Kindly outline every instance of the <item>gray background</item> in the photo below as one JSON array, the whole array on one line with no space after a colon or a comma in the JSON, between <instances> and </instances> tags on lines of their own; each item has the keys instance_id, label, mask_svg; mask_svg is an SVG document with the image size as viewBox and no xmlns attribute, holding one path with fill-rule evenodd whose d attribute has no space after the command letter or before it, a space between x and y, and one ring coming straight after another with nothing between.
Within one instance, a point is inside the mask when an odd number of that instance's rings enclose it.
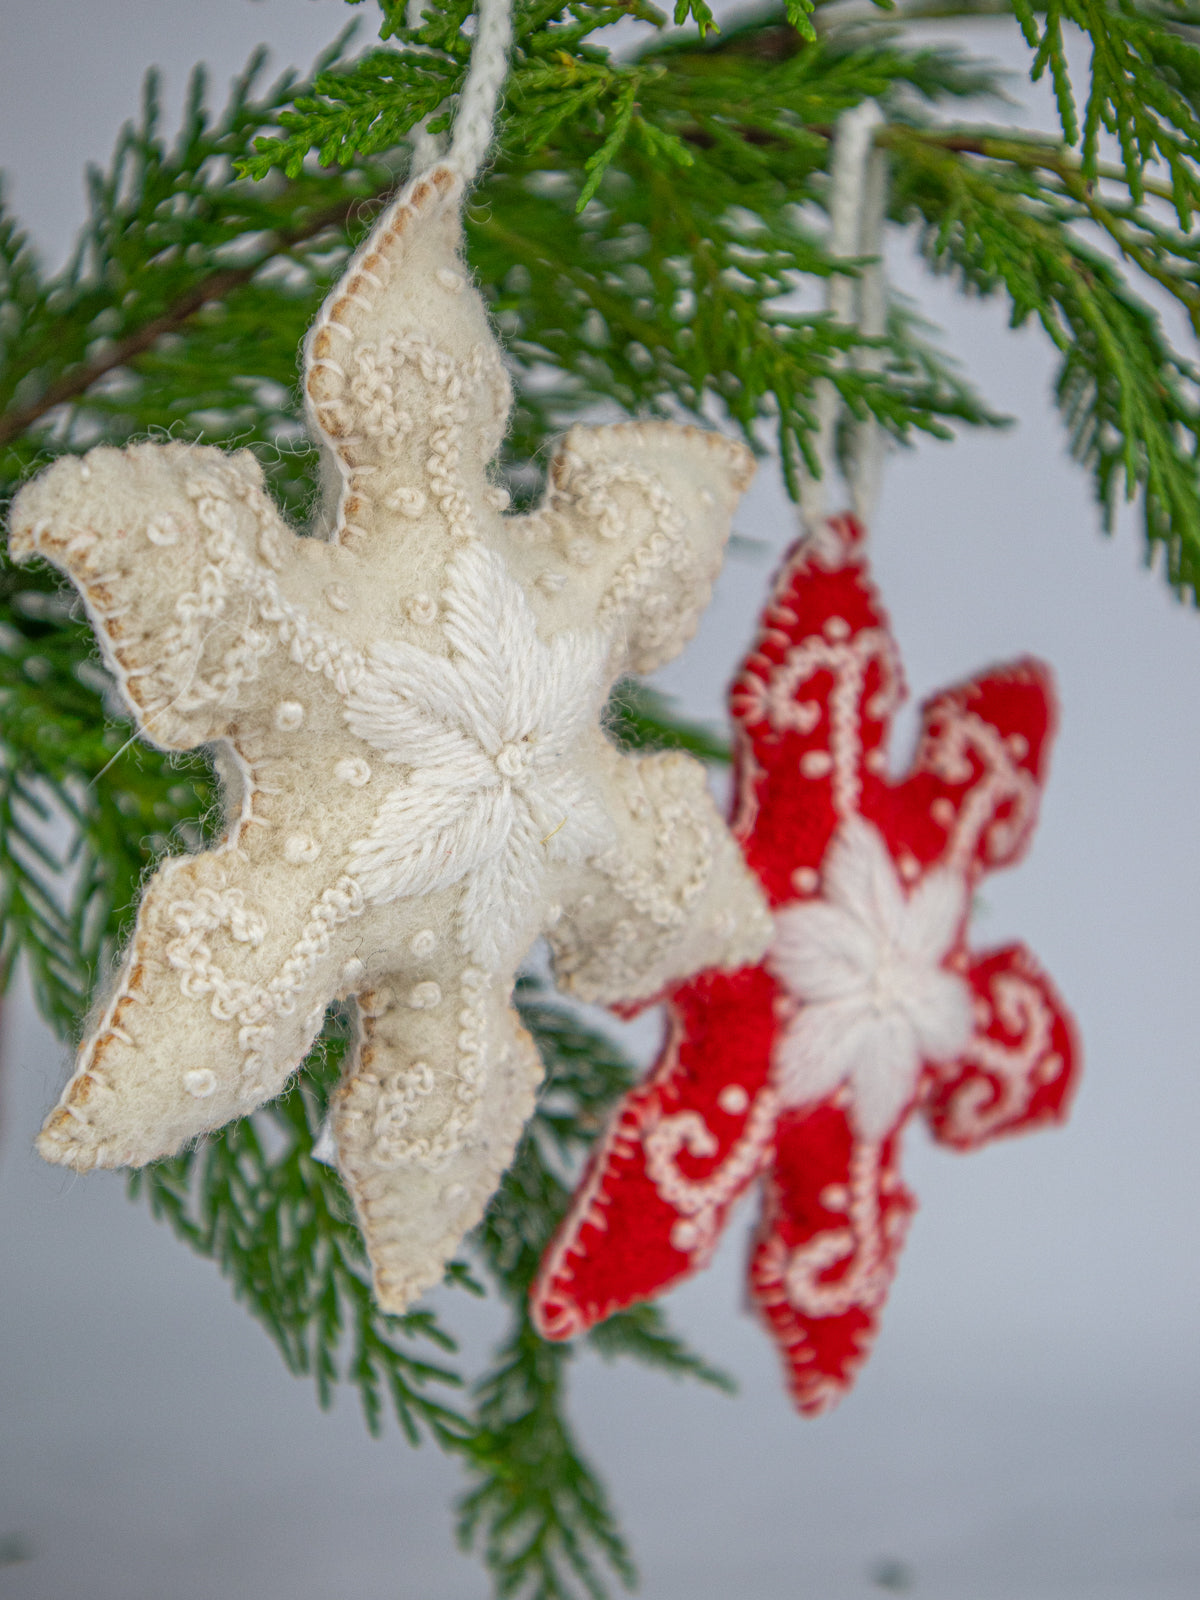
<instances>
[{"instance_id":1,"label":"gray background","mask_svg":"<svg viewBox=\"0 0 1200 1600\"><path fill-rule=\"evenodd\" d=\"M877 571L899 634L914 699L988 661L1032 649L1056 665L1065 720L1032 861L986 885L976 942L1028 938L1078 1012L1087 1046L1086 1078L1069 1128L959 1159L910 1136L906 1173L923 1200L876 1354L848 1402L824 1420L802 1423L785 1404L770 1343L740 1307L744 1209L712 1270L671 1297L678 1326L741 1380L738 1400L585 1356L575 1365L571 1410L631 1532L650 1600L846 1600L878 1593L886 1562L903 1564L914 1595L934 1600L1180 1600L1200 1592L1198 1089L1192 976L1200 940L1200 858L1195 837L1200 621L1143 568L1132 517L1107 544L1047 402L1051 365L1036 333L1008 333L999 307L967 304L924 279L901 240L890 263L897 282L920 295L993 404L1021 419L1018 432L919 449L892 461L874 540ZM73 1177L34 1159L30 1140L68 1070L64 1053L19 1001L8 1007L0 1104L0 1549L0 1594L16 1600L317 1600L473 1600L488 1590L474 1563L452 1551L449 1506L457 1475L433 1450L368 1439L349 1394L325 1416L213 1272L125 1199L119 1176ZM151 61L164 65L172 112L193 59L210 61L219 86L262 38L282 63L306 64L348 15L338 0L41 0L37 7L0 0L0 156L17 210L55 261L82 217L81 162L104 158ZM718 716L724 680L759 607L769 557L732 559L697 642L661 679L695 713ZM740 531L780 549L790 537L789 513L766 465L737 518ZM492 1331L487 1314L445 1295L439 1303L477 1351ZM994 23L970 28L970 38L1019 67L1022 47ZM900 759L912 733L911 714L896 735Z\"/></svg>"}]
</instances>

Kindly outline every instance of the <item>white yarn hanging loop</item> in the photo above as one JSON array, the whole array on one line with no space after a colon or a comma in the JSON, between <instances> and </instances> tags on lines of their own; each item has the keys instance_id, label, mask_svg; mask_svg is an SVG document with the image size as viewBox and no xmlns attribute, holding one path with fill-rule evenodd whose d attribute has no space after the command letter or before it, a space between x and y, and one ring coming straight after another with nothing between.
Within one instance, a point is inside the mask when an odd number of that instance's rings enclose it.
<instances>
[{"instance_id":1,"label":"white yarn hanging loop","mask_svg":"<svg viewBox=\"0 0 1200 1600\"><path fill-rule=\"evenodd\" d=\"M512 0L478 0L476 32L467 79L461 94L452 134L448 161L460 174L468 185L478 173L492 140L496 113L501 91L508 72L508 59L512 41Z\"/></svg>"},{"instance_id":2,"label":"white yarn hanging loop","mask_svg":"<svg viewBox=\"0 0 1200 1600\"><path fill-rule=\"evenodd\" d=\"M434 165L442 157L444 141L440 137L430 134L427 126L431 118L431 114L423 118L413 129L410 135L412 153L410 170L412 174L422 173ZM406 25L411 31L421 27L424 0L408 0L406 15Z\"/></svg>"},{"instance_id":3,"label":"white yarn hanging loop","mask_svg":"<svg viewBox=\"0 0 1200 1600\"><path fill-rule=\"evenodd\" d=\"M887 155L875 145L875 136L884 119L877 103L869 99L841 116L835 129L830 163L829 254L835 258L875 257L854 276L835 272L828 280L826 307L836 321L858 328L865 336L878 337L885 332L887 303L885 271L882 258L887 185ZM817 479L800 463L801 521L806 530L814 531L828 515L828 486L837 466L836 438L839 409L837 388L830 380L818 383L814 402L818 421L815 451L821 471ZM854 425L846 479L853 511L867 523L878 499L885 443L878 421L871 417ZM878 363L878 353L868 350L856 356L856 364L866 369Z\"/></svg>"}]
</instances>

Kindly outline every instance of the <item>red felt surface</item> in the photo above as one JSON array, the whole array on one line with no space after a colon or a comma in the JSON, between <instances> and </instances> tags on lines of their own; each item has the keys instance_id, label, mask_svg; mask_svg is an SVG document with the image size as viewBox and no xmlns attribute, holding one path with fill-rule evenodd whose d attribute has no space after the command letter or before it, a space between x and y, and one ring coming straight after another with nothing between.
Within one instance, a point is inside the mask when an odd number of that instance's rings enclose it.
<instances>
[{"instance_id":1,"label":"red felt surface","mask_svg":"<svg viewBox=\"0 0 1200 1600\"><path fill-rule=\"evenodd\" d=\"M548 1337L564 1337L583 1330L613 1312L657 1293L705 1263L732 1204L769 1159L773 1111L766 1118L767 1141L754 1137L768 1078L775 1027L776 981L760 966L730 974L708 973L671 996L667 1044L649 1077L623 1099L580 1184L573 1207L546 1257L533 1308L539 1327ZM716 1174L727 1175L715 1202L689 1208L689 1185L705 1185ZM653 1176L668 1157L679 1192L672 1203ZM726 1093L734 1085L742 1095Z\"/></svg>"},{"instance_id":2,"label":"red felt surface","mask_svg":"<svg viewBox=\"0 0 1200 1600\"><path fill-rule=\"evenodd\" d=\"M764 1186L762 1215L750 1262L750 1291L780 1350L791 1395L801 1412L815 1416L835 1403L869 1353L915 1201L898 1176L899 1133L896 1129L878 1152L869 1152L856 1140L844 1109L827 1101L810 1112L786 1112L778 1123L776 1162Z\"/></svg>"},{"instance_id":3,"label":"red felt surface","mask_svg":"<svg viewBox=\"0 0 1200 1600\"><path fill-rule=\"evenodd\" d=\"M749 1271L751 1297L779 1348L793 1401L807 1414L824 1410L844 1393L871 1348L915 1201L899 1177L900 1131L918 1108L939 1141L962 1150L1064 1117L1079 1070L1079 1046L1070 1014L1031 954L1019 945L974 956L961 931L941 963L968 984L973 1006L972 1034L956 1060L925 1063L900 1117L881 1139L867 1140L856 1130L850 1081L815 1103L782 1105L772 1058L795 1006L767 965L698 977L668 996L668 1038L651 1076L620 1103L545 1259L531 1295L534 1320L546 1337L569 1338L622 1307L652 1296L706 1264L735 1199L759 1176L764 1200ZM955 870L970 890L985 872L1013 864L1029 846L1056 721L1051 675L1029 658L994 668L928 700L910 773L893 780L885 760L891 721L904 692L898 654L864 557L862 530L852 517L833 518L818 540L789 552L766 607L755 643L729 693L735 728L734 832L776 911L822 895L821 870L832 841L850 817L863 818L882 836L899 878L912 887L936 866Z\"/></svg>"}]
</instances>

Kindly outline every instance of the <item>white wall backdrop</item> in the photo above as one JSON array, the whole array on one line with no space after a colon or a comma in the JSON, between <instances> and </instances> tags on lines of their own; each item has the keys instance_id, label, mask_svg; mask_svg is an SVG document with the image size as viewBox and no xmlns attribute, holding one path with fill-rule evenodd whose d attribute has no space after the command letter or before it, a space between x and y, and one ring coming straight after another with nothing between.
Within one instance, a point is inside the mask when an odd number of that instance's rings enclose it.
<instances>
[{"instance_id":1,"label":"white wall backdrop","mask_svg":"<svg viewBox=\"0 0 1200 1600\"><path fill-rule=\"evenodd\" d=\"M1028 939L1077 1011L1086 1043L1086 1074L1070 1127L960 1159L910 1136L906 1174L922 1201L876 1354L848 1402L818 1423L799 1421L785 1403L769 1341L740 1308L744 1212L711 1271L672 1297L679 1327L742 1383L737 1400L587 1357L576 1363L572 1410L633 1538L649 1600L848 1600L903 1588L924 1600L1188 1600L1200 1590L1200 1169L1195 976L1199 950L1200 621L1142 567L1133 519L1106 543L1048 402L1051 366L1035 333L1009 334L998 307L969 304L926 282L901 243L891 265L900 285L921 298L992 403L1020 418L1018 431L917 450L892 461L874 541L877 572L899 634L914 700L986 662L1030 649L1057 670L1064 718L1041 826L1028 864L987 884L976 940ZM475 1600L489 1591L475 1564L453 1551L449 1508L457 1476L431 1449L368 1439L350 1394L325 1416L214 1273L125 1198L120 1176L73 1177L34 1158L30 1141L67 1072L65 1054L19 999L6 1010L0 1107L0 1593L15 1600ZM281 63L307 64L349 15L338 0L0 0L0 156L10 195L52 262L61 258L82 215L81 164L105 157L150 62L163 65L172 112L192 61L206 58L219 86L264 39ZM661 679L693 713L714 717L761 600L769 562L734 557L695 645ZM739 516L740 531L783 548L790 514L766 465ZM960 33L1020 67L1023 49L991 22ZM458 1295L441 1303L474 1347L489 1331Z\"/></svg>"}]
</instances>

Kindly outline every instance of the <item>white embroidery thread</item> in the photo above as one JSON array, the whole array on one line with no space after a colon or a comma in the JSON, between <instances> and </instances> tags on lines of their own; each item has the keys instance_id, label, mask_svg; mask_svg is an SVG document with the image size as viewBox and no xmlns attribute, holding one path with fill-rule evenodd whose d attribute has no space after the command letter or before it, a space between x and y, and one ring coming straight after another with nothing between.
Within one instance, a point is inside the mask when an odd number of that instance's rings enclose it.
<instances>
[{"instance_id":1,"label":"white embroidery thread","mask_svg":"<svg viewBox=\"0 0 1200 1600\"><path fill-rule=\"evenodd\" d=\"M860 817L845 821L825 860L821 898L783 907L776 915L776 936L767 962L798 1008L777 1043L772 1078L785 1105L817 1102L847 1080L853 1085L850 1115L862 1139L881 1139L915 1093L923 1059L947 1059L959 1053L971 1034L971 994L962 978L941 965L957 940L966 911L967 887L961 874L946 866L933 870L906 895L880 834Z\"/></svg>"}]
</instances>

